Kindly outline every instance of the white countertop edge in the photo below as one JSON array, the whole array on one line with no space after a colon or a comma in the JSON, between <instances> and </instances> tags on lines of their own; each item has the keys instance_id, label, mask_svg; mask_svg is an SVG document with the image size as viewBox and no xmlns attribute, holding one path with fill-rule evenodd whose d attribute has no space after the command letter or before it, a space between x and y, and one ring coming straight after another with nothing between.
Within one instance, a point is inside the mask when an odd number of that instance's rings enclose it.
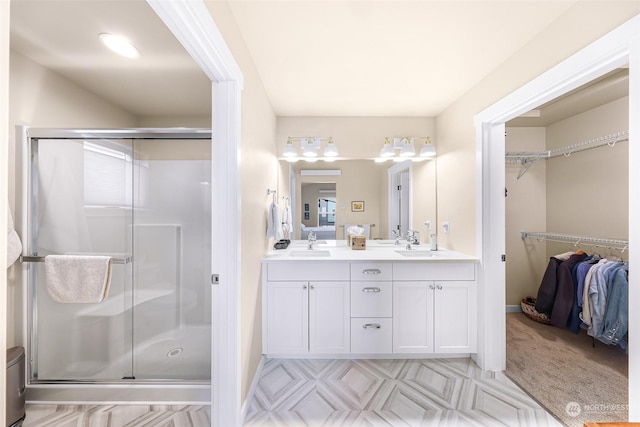
<instances>
[{"instance_id":1,"label":"white countertop edge","mask_svg":"<svg viewBox=\"0 0 640 427\"><path fill-rule=\"evenodd\" d=\"M346 241L327 241L327 243L316 244L312 250L307 249L307 241L293 241L287 249L270 251L262 260L266 262L297 261L331 262L342 261L420 262L479 262L478 258L465 254L445 249L440 249L436 251L431 251L429 245L414 245L410 253L420 254L424 252L425 256L405 256L395 251L406 251L405 244L394 245L388 241L368 241L366 250L353 250L346 246ZM328 256L318 256L316 254L329 252ZM309 257L305 254L309 251Z\"/></svg>"}]
</instances>

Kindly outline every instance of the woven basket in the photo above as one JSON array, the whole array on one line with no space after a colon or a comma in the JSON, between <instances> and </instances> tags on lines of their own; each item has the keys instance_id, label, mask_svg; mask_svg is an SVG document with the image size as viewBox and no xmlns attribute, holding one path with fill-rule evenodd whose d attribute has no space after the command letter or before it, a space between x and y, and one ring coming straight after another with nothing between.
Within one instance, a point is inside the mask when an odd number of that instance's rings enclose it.
<instances>
[{"instance_id":1,"label":"woven basket","mask_svg":"<svg viewBox=\"0 0 640 427\"><path fill-rule=\"evenodd\" d=\"M536 298L528 296L528 297L521 299L521 307L524 314L531 319L537 322L545 324L551 324L549 317L545 314L537 312L535 308Z\"/></svg>"}]
</instances>

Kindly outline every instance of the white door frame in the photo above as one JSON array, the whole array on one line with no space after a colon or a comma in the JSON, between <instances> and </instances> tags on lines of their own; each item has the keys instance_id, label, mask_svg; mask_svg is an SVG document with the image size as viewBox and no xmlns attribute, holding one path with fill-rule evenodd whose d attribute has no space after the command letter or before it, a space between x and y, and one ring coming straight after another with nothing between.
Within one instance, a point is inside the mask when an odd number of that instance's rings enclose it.
<instances>
[{"instance_id":1,"label":"white door frame","mask_svg":"<svg viewBox=\"0 0 640 427\"><path fill-rule=\"evenodd\" d=\"M388 235L390 239L392 235L392 231L401 219L398 218L397 209L393 211L392 207L397 207L397 195L395 188L397 184L396 177L401 173L408 170L409 176L409 187L408 191L409 197L409 224L413 224L413 192L412 188L413 184L413 163L411 160L407 160L392 166L388 170ZM406 233L407 230L400 230Z\"/></svg>"},{"instance_id":2,"label":"white door frame","mask_svg":"<svg viewBox=\"0 0 640 427\"><path fill-rule=\"evenodd\" d=\"M146 0L212 82L212 272L219 274L219 284L212 287L211 388L211 426L230 427L240 426L241 399L240 298L240 251L241 185L240 177L241 109L241 94L244 76L225 42L203 0L178 1Z\"/></svg>"},{"instance_id":3,"label":"white door frame","mask_svg":"<svg viewBox=\"0 0 640 427\"><path fill-rule=\"evenodd\" d=\"M629 125L630 129L629 152L629 243L631 248L640 248L640 198L637 193L640 183L640 122L640 27L640 15L638 15L480 113L475 117L477 166L476 217L477 256L481 259L478 278L479 327L478 364L483 369L497 371L506 369L505 308L505 283L504 264L500 258L505 253L504 170L505 145L504 126L505 122L621 66L629 64ZM631 404L640 400L640 310L630 309L629 317L629 421L640 421L640 406ZM640 300L640 276L632 273L629 278L629 306L634 308ZM631 265L640 265L640 251L630 251L629 261Z\"/></svg>"}]
</instances>

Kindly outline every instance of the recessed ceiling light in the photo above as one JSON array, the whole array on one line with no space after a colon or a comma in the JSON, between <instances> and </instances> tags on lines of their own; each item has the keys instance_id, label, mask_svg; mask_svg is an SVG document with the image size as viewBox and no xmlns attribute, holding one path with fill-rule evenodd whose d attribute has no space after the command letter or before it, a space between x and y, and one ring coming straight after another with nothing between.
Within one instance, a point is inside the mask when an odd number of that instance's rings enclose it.
<instances>
[{"instance_id":1,"label":"recessed ceiling light","mask_svg":"<svg viewBox=\"0 0 640 427\"><path fill-rule=\"evenodd\" d=\"M129 58L136 58L140 56L140 54L136 47L132 45L129 41L122 37L106 33L99 34L99 38L103 44L113 51L117 53L122 56Z\"/></svg>"}]
</instances>

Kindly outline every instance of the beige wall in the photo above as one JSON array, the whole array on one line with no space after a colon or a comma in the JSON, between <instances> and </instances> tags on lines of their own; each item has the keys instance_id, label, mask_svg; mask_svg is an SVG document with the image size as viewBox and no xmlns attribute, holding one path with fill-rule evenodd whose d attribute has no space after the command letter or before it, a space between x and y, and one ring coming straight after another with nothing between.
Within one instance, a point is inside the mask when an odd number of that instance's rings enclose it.
<instances>
[{"instance_id":1,"label":"beige wall","mask_svg":"<svg viewBox=\"0 0 640 427\"><path fill-rule=\"evenodd\" d=\"M1 1L0 6L0 224L6 224L8 189L8 143L9 123L8 116L9 104L8 100L9 92L9 1ZM12 328L11 324L7 324L9 312L4 315L0 316L0 366L6 366L7 329ZM3 273L0 277L0 314L7 306L7 276ZM7 245L6 234L1 232L0 241L0 271L5 271ZM0 399L0 420L6 420L6 399ZM0 390L6 390L6 375L0 373Z\"/></svg>"},{"instance_id":2,"label":"beige wall","mask_svg":"<svg viewBox=\"0 0 640 427\"><path fill-rule=\"evenodd\" d=\"M180 127L203 128L207 129L211 128L211 116L138 116L136 127Z\"/></svg>"},{"instance_id":3,"label":"beige wall","mask_svg":"<svg viewBox=\"0 0 640 427\"><path fill-rule=\"evenodd\" d=\"M521 86L628 20L640 12L640 1L579 1L514 55L439 115L436 122L437 130L435 141L438 152L438 222L451 221L451 234L440 238L441 244L451 249L472 254L476 253L476 208L475 204L476 190L476 169L474 116Z\"/></svg>"},{"instance_id":4,"label":"beige wall","mask_svg":"<svg viewBox=\"0 0 640 427\"><path fill-rule=\"evenodd\" d=\"M507 163L505 179L508 194L505 200L506 219L506 304L519 306L521 299L527 296L536 296L548 261L545 246L520 237L520 231L546 231L547 210L546 205L546 177L547 165L545 160L537 161L519 180L517 177L524 167L516 163ZM506 151L545 151L545 128L515 127L508 127L506 131Z\"/></svg>"},{"instance_id":5,"label":"beige wall","mask_svg":"<svg viewBox=\"0 0 640 427\"><path fill-rule=\"evenodd\" d=\"M621 239L628 239L629 181L628 142L621 142L612 147L605 147L573 153L568 157L561 156L547 160L547 231L602 238ZM629 129L628 114L629 98L625 97L549 126L546 131L547 147L551 149L569 145ZM571 244L548 244L547 256L574 249ZM593 249L585 245L584 250L589 252ZM604 249L597 249L601 254Z\"/></svg>"},{"instance_id":6,"label":"beige wall","mask_svg":"<svg viewBox=\"0 0 640 427\"><path fill-rule=\"evenodd\" d=\"M339 157L346 159L372 159L378 157L384 142L385 137L418 136L433 136L435 132L435 118L417 117L277 117L277 144L278 156L282 158L282 154L288 137L321 136L332 136L339 151ZM434 140L434 146L438 149L438 142Z\"/></svg>"},{"instance_id":7,"label":"beige wall","mask_svg":"<svg viewBox=\"0 0 640 427\"><path fill-rule=\"evenodd\" d=\"M266 190L278 188L279 167L275 154L276 118L257 71L231 12L227 4L215 1L206 2L214 20L244 75L244 87L242 95L242 143L241 154L242 192L240 196L242 203L242 255L241 263L242 267L241 316L242 327L241 346L242 391L241 400L245 399L261 357L262 350L261 269L261 260L274 243L266 238L266 214L271 198L266 196ZM280 204L282 194L277 195Z\"/></svg>"}]
</instances>

